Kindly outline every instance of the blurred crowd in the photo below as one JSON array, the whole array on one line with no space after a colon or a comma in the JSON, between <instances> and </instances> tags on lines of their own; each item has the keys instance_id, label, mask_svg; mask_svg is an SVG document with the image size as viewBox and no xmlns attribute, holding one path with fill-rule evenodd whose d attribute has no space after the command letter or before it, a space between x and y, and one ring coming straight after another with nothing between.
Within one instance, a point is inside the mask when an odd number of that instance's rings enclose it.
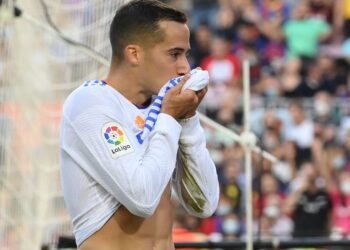
<instances>
[{"instance_id":1,"label":"blurred crowd","mask_svg":"<svg viewBox=\"0 0 350 250\"><path fill-rule=\"evenodd\" d=\"M276 163L272 163L257 154L253 154L253 195L254 235L263 239L303 237L317 237L350 238L350 106L348 102L350 95L350 0L163 0L188 13L191 32L191 54L189 58L192 68L199 66L209 71L211 82L209 91L200 108L208 117L239 133L243 122L243 92L242 61L247 60L250 65L250 82L252 98L251 126L258 139L259 146L270 152L280 160ZM209 151L216 164L221 187L220 201L216 212L211 218L203 219L194 218L178 207L175 214L174 241L236 240L245 237L245 200L244 151L241 147L210 127L205 127ZM55 46L56 56L65 56L61 47ZM4 62L0 61L0 76L4 76ZM4 30L0 34L0 38L6 38L11 33ZM75 70L86 78L86 70ZM0 48L5 48L4 39L0 39ZM95 39L103 39L103 36L94 35Z\"/></svg>"},{"instance_id":2,"label":"blurred crowd","mask_svg":"<svg viewBox=\"0 0 350 250\"><path fill-rule=\"evenodd\" d=\"M192 33L190 62L192 67L199 66L208 71L211 78L210 89L201 108L209 117L239 133L243 119L242 80L242 62L247 59L250 64L250 84L252 92L252 128L258 139L259 145L277 157L280 162L272 163L257 155L253 156L253 188L254 228L255 236L263 239L303 237L317 237L350 238L350 111L348 103L350 92L350 0L344 0L176 0L166 1L187 12ZM216 213L209 219L196 219L178 209L173 237L182 241L186 238L194 240L228 240L242 238L245 234L245 213L244 152L240 145L229 140L212 128L206 127L208 146L216 164L221 186L221 196Z\"/></svg>"}]
</instances>

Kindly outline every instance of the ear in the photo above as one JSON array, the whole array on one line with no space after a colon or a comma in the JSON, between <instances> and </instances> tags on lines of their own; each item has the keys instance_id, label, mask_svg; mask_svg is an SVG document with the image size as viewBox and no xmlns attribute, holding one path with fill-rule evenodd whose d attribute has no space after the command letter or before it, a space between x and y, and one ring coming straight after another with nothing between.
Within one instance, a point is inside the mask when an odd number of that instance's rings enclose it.
<instances>
[{"instance_id":1,"label":"ear","mask_svg":"<svg viewBox=\"0 0 350 250\"><path fill-rule=\"evenodd\" d=\"M132 45L127 45L124 51L124 53L126 61L127 61L134 66L138 65L140 62L143 56L143 50L140 45L136 45L130 44Z\"/></svg>"}]
</instances>

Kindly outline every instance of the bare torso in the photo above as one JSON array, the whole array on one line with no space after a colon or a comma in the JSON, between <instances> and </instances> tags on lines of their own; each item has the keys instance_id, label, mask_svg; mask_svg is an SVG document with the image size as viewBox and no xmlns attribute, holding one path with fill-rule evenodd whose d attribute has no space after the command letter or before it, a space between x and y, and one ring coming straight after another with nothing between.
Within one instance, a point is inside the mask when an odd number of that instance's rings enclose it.
<instances>
[{"instance_id":1,"label":"bare torso","mask_svg":"<svg viewBox=\"0 0 350 250\"><path fill-rule=\"evenodd\" d=\"M150 217L145 219L131 214L127 209L122 206L117 211L102 228L82 243L78 250L162 250L174 250L174 245L172 239L172 232L173 210L170 198L170 185L168 185L163 194L159 205L154 214Z\"/></svg>"}]
</instances>

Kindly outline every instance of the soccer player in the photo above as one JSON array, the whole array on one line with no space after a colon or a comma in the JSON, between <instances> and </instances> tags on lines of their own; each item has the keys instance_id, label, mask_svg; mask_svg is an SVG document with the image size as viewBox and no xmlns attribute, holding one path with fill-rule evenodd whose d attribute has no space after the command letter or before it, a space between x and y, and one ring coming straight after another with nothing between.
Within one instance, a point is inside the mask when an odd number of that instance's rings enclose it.
<instances>
[{"instance_id":1,"label":"soccer player","mask_svg":"<svg viewBox=\"0 0 350 250\"><path fill-rule=\"evenodd\" d=\"M131 1L119 9L116 14L110 28L110 40L112 48L112 58L109 75L103 80L87 81L70 94L65 103L61 128L61 177L65 200L72 219L77 246L82 250L165 250L174 249L172 238L172 225L173 209L171 203L172 194L176 195L187 212L198 217L208 217L215 211L218 201L219 189L216 171L205 144L205 137L196 110L207 90L206 88L196 92L188 89L181 91L182 86L189 78L189 64L186 57L189 51L189 31L184 14L158 1L151 0ZM148 137L141 143L136 137L144 127L144 122L154 97L170 79L179 76L184 76L181 82L166 93L155 125Z\"/></svg>"}]
</instances>

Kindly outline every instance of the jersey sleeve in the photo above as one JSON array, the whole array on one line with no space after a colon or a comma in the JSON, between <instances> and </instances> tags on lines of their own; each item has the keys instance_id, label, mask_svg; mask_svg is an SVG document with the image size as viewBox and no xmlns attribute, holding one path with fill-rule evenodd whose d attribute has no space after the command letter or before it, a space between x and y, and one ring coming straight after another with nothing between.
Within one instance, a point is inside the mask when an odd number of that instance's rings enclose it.
<instances>
[{"instance_id":1,"label":"jersey sleeve","mask_svg":"<svg viewBox=\"0 0 350 250\"><path fill-rule=\"evenodd\" d=\"M174 190L183 206L189 213L198 217L210 217L216 210L219 198L219 186L216 168L212 160L206 147L205 135L203 129L200 125L198 114L195 116L179 122L183 126L180 138L180 146L178 152L176 171L173 180Z\"/></svg>"},{"instance_id":2,"label":"jersey sleeve","mask_svg":"<svg viewBox=\"0 0 350 250\"><path fill-rule=\"evenodd\" d=\"M154 212L158 205L162 194L166 186L170 180L176 164L176 158L181 127L175 119L168 115L164 114L160 114L154 129L150 135L148 144L144 150L139 150L133 133L130 127L120 119L116 121L111 114L115 111L104 108L98 108L92 107L75 117L73 121L69 116L63 116L63 123L61 133L61 149L68 155L92 178L132 213L137 216L146 217L151 216ZM109 132L105 136L107 128L118 130L123 137L119 137L119 141L112 138ZM114 144L108 145L108 139L111 139ZM117 156L113 156L113 149Z\"/></svg>"}]
</instances>

